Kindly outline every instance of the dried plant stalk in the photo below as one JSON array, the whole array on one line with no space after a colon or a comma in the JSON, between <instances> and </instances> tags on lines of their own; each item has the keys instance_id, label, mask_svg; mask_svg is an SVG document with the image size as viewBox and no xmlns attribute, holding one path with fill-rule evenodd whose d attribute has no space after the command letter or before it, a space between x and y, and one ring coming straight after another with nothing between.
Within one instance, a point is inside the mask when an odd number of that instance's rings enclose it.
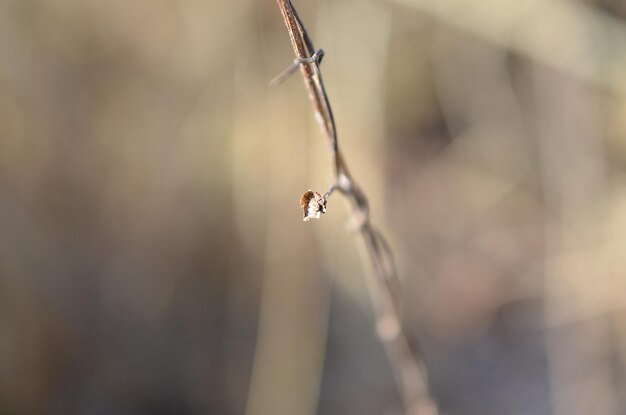
<instances>
[{"instance_id":1,"label":"dried plant stalk","mask_svg":"<svg viewBox=\"0 0 626 415\"><path fill-rule=\"evenodd\" d=\"M403 330L400 315L401 305L397 281L391 251L383 238L371 224L367 198L350 173L338 145L336 127L332 111L319 68L320 53L316 51L295 9L289 0L276 0L283 16L308 94L315 113L315 118L328 141L333 165L334 184L330 191L324 195L324 202L335 189L343 194L350 202L359 240L363 247L372 272L365 275L377 320L376 325L378 335L384 346L402 398L406 413L414 415L434 415L438 413L435 403L430 396L425 367L412 351Z\"/></svg>"}]
</instances>

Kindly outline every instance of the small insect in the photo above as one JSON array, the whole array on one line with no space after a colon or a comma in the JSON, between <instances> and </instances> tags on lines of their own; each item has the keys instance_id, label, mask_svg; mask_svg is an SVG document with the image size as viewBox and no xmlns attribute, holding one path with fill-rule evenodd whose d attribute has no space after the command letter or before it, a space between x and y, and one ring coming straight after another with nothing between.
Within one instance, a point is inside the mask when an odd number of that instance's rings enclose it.
<instances>
[{"instance_id":1,"label":"small insect","mask_svg":"<svg viewBox=\"0 0 626 415\"><path fill-rule=\"evenodd\" d=\"M318 219L320 218L321 214L326 212L326 201L324 197L319 193L311 190L309 190L303 194L300 200L300 204L303 209L304 216L303 220L306 221L310 220L311 218Z\"/></svg>"}]
</instances>

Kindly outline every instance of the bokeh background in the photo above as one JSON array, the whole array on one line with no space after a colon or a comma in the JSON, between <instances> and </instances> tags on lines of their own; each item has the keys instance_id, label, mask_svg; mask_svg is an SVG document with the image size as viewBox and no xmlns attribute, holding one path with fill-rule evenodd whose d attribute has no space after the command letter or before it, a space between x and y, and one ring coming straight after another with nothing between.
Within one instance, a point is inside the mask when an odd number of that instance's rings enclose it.
<instances>
[{"instance_id":1,"label":"bokeh background","mask_svg":"<svg viewBox=\"0 0 626 415\"><path fill-rule=\"evenodd\" d=\"M160 0L4 0L0 2L0 414L400 414L401 404L382 348L377 341L362 268L341 196L334 195L322 220L303 224L298 199L306 189L326 190L331 176L326 144L315 123L298 74L274 90L267 83L293 60L293 51L274 1ZM610 415L626 413L626 4L621 0L323 0L294 2L317 46L327 50L322 66L347 162L371 200L373 220L391 242L402 279L407 335L428 366L432 391L443 413L475 415Z\"/></svg>"}]
</instances>

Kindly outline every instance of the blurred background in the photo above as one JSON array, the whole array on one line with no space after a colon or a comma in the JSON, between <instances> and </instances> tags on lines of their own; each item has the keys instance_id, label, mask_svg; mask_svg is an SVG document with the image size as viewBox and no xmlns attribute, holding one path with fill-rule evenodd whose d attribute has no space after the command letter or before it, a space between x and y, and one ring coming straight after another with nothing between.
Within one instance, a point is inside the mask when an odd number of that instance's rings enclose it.
<instances>
[{"instance_id":1,"label":"blurred background","mask_svg":"<svg viewBox=\"0 0 626 415\"><path fill-rule=\"evenodd\" d=\"M294 60L289 39L275 1L119 0L0 1L0 414L400 414L402 406L382 347L377 340L362 268L341 195L334 195L322 220L303 223L298 199L306 189L326 190L332 177L326 143L316 124L299 74L273 90L267 83ZM355 176L371 199L373 221L386 235L394 250L403 286L407 335L427 364L433 393L443 414L626 415L626 3L622 0L323 0L294 2L317 47L327 50L322 67L338 126L340 143Z\"/></svg>"}]
</instances>

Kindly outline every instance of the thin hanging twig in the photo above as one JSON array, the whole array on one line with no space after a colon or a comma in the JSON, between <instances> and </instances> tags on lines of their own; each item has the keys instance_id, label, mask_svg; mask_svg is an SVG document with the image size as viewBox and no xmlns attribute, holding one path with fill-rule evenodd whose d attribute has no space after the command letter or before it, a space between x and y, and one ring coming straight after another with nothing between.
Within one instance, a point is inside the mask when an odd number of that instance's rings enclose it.
<instances>
[{"instance_id":1,"label":"thin hanging twig","mask_svg":"<svg viewBox=\"0 0 626 415\"><path fill-rule=\"evenodd\" d=\"M403 330L401 320L401 303L391 249L383 237L371 224L367 198L350 173L338 145L336 127L330 103L323 83L319 65L323 54L323 50L316 50L303 24L290 0L276 0L281 12L289 34L296 57L294 64L299 67L315 113L315 118L328 141L333 165L333 185L316 207L305 206L305 220L308 220L307 208L319 217L319 210L323 213L326 208L325 202L336 189L350 201L358 238L364 249L373 273L366 273L367 284L376 316L377 333L384 346L402 398L406 414L417 415L435 415L439 412L429 393L426 369L422 363L411 350ZM280 80L284 78L281 73Z\"/></svg>"}]
</instances>

